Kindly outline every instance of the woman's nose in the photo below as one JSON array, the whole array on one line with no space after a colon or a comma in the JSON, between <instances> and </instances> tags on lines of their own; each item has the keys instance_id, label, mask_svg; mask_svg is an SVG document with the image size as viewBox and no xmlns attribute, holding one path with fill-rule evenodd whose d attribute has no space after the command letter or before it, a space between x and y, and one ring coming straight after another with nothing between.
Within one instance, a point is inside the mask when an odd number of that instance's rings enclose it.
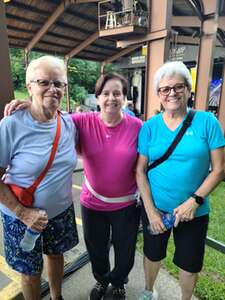
<instances>
[{"instance_id":1,"label":"woman's nose","mask_svg":"<svg viewBox=\"0 0 225 300\"><path fill-rule=\"evenodd\" d=\"M113 93L110 93L108 97L110 99L114 99L114 97Z\"/></svg>"},{"instance_id":2,"label":"woman's nose","mask_svg":"<svg viewBox=\"0 0 225 300\"><path fill-rule=\"evenodd\" d=\"M51 90L56 90L56 88L54 82L50 82L49 85L48 89Z\"/></svg>"},{"instance_id":3,"label":"woman's nose","mask_svg":"<svg viewBox=\"0 0 225 300\"><path fill-rule=\"evenodd\" d=\"M176 93L173 87L170 89L170 91L169 95L173 95L176 94Z\"/></svg>"}]
</instances>

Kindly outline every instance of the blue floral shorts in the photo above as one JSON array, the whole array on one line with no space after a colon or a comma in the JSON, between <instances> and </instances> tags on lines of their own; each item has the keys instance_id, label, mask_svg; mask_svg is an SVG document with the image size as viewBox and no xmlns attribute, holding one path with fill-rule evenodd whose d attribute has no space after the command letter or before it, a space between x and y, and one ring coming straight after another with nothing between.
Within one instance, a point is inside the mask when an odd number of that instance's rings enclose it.
<instances>
[{"instance_id":1,"label":"blue floral shorts","mask_svg":"<svg viewBox=\"0 0 225 300\"><path fill-rule=\"evenodd\" d=\"M50 219L46 228L37 240L34 249L30 252L23 252L20 246L21 241L27 228L21 221L4 214L2 214L4 240L5 258L8 264L15 270L26 275L37 275L41 273L43 268L43 254L50 255L54 255L61 254L71 249L78 244L78 236L73 205L62 213L51 219Z\"/></svg>"}]
</instances>

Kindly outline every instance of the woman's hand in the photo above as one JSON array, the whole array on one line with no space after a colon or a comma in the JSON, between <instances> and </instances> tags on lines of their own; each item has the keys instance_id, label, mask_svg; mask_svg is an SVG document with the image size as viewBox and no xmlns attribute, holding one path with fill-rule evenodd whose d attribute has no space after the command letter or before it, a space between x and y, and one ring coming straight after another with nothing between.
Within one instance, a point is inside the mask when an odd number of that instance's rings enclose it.
<instances>
[{"instance_id":1,"label":"woman's hand","mask_svg":"<svg viewBox=\"0 0 225 300\"><path fill-rule=\"evenodd\" d=\"M4 116L8 116L14 111L28 108L29 106L30 108L31 102L30 100L21 100L23 101L18 100L14 99L16 100L12 100L10 103L6 104L5 108L4 109Z\"/></svg>"},{"instance_id":2,"label":"woman's hand","mask_svg":"<svg viewBox=\"0 0 225 300\"><path fill-rule=\"evenodd\" d=\"M43 210L35 208L26 208L24 207L23 211L20 213L19 218L25 225L35 231L41 232L42 231L45 229L48 223L48 217L47 213Z\"/></svg>"},{"instance_id":3,"label":"woman's hand","mask_svg":"<svg viewBox=\"0 0 225 300\"><path fill-rule=\"evenodd\" d=\"M155 207L152 199L150 187L147 177L146 172L148 164L148 158L145 156L140 154L138 158L138 160L136 170L136 178L138 186L144 205L146 213L147 214L149 223L152 231L156 233L161 233L165 231L166 229L162 221L161 215L160 213Z\"/></svg>"},{"instance_id":4,"label":"woman's hand","mask_svg":"<svg viewBox=\"0 0 225 300\"><path fill-rule=\"evenodd\" d=\"M151 212L146 211L146 213L147 213L150 226L151 229L153 233L158 233L156 234L163 233L165 230L166 232L166 229L164 225L162 220L161 213L156 209L152 210L151 211Z\"/></svg>"},{"instance_id":5,"label":"woman's hand","mask_svg":"<svg viewBox=\"0 0 225 300\"><path fill-rule=\"evenodd\" d=\"M195 214L196 209L199 207L194 198L190 197L190 198L176 208L174 209L175 221L174 226L177 227L179 223L180 222L189 221L193 219Z\"/></svg>"}]
</instances>

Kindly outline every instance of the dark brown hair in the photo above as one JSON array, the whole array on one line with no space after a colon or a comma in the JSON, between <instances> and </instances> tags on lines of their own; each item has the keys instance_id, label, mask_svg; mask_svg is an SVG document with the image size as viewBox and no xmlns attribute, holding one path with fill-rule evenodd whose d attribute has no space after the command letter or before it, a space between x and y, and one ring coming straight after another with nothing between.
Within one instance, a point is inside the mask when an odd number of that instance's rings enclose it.
<instances>
[{"instance_id":1,"label":"dark brown hair","mask_svg":"<svg viewBox=\"0 0 225 300\"><path fill-rule=\"evenodd\" d=\"M122 84L123 89L122 89L124 97L125 96L127 96L128 87L128 83L125 77L119 74L115 73L108 73L101 75L97 81L95 87L95 94L96 98L101 94L104 87L107 81L114 79L119 80Z\"/></svg>"}]
</instances>

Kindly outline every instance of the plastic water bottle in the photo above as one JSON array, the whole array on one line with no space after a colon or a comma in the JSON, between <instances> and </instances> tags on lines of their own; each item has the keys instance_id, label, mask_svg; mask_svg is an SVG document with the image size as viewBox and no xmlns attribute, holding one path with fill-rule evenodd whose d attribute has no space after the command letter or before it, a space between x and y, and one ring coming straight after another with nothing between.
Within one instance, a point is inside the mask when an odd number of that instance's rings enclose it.
<instances>
[{"instance_id":1,"label":"plastic water bottle","mask_svg":"<svg viewBox=\"0 0 225 300\"><path fill-rule=\"evenodd\" d=\"M23 251L28 252L30 252L35 246L36 241L40 235L42 233L32 230L31 228L27 228L27 230L26 230L23 238L20 243L20 247L21 247ZM44 215L42 216L47 216L46 211L42 209L39 209L39 214Z\"/></svg>"},{"instance_id":2,"label":"plastic water bottle","mask_svg":"<svg viewBox=\"0 0 225 300\"><path fill-rule=\"evenodd\" d=\"M175 220L175 216L173 214L167 213L166 214L162 214L162 221L167 230L171 229L174 225ZM155 235L159 234L159 232L154 230L153 227L152 229L150 223L147 228L150 234Z\"/></svg>"},{"instance_id":3,"label":"plastic water bottle","mask_svg":"<svg viewBox=\"0 0 225 300\"><path fill-rule=\"evenodd\" d=\"M173 214L167 213L162 215L162 219L163 223L167 230L172 228L174 225L175 220L175 216Z\"/></svg>"},{"instance_id":4,"label":"plastic water bottle","mask_svg":"<svg viewBox=\"0 0 225 300\"><path fill-rule=\"evenodd\" d=\"M40 235L40 232L35 231L29 228L26 229L28 230L26 230L23 238L20 243L20 246L24 252L30 252L35 246L36 241Z\"/></svg>"}]
</instances>

